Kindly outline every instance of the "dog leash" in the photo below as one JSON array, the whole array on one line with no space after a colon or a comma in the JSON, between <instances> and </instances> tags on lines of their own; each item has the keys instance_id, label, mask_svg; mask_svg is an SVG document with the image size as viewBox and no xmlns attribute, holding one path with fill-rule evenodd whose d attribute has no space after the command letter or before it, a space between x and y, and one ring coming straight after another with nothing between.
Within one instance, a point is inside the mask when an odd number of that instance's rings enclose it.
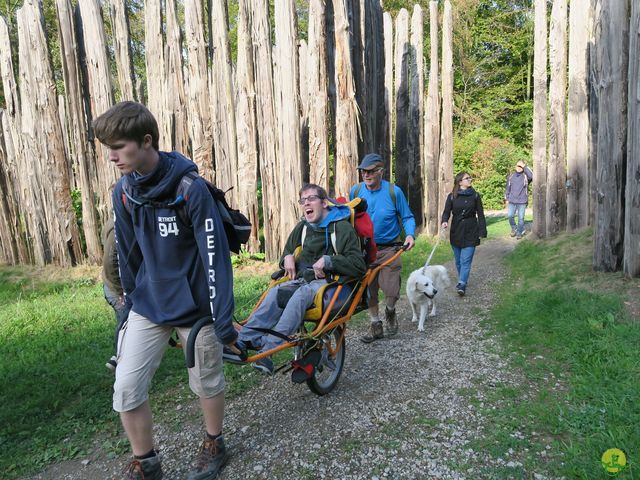
<instances>
[{"instance_id":1,"label":"dog leash","mask_svg":"<svg viewBox=\"0 0 640 480\"><path fill-rule=\"evenodd\" d=\"M438 236L437 240L433 247L429 256L424 266L423 267L423 274L424 272L424 268L428 266L442 238L441 231Z\"/></svg>"}]
</instances>

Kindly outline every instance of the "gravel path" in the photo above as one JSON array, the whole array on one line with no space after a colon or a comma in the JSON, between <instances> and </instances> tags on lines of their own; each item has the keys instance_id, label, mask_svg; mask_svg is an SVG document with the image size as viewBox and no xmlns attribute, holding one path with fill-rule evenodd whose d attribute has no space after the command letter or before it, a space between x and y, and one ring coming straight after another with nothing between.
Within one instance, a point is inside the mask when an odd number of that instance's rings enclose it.
<instances>
[{"instance_id":1,"label":"gravel path","mask_svg":"<svg viewBox=\"0 0 640 480\"><path fill-rule=\"evenodd\" d=\"M462 479L492 478L482 467L484 456L466 446L469 441L480 436L487 423L463 393L470 390L482 401L482 391L496 384L520 384L521 380L494 351L494 339L486 337L479 324L494 302L495 285L504 275L503 258L516 245L513 239L496 239L484 243L477 249L467 295L460 299L452 288L438 294L438 316L427 320L424 333L418 333L405 297L398 302L400 330L396 336L366 345L358 340L367 325L356 326L348 330L345 368L336 389L326 397L317 397L303 385L293 385L288 374L265 379L251 393L228 403L225 421L225 438L233 456L219 478L224 480L241 479L412 479L417 478ZM178 429L170 425L157 425L156 436L162 454L166 480L185 478L187 462L200 440L200 428L195 401L182 407L182 413L192 419ZM97 459L61 463L33 479L100 479L115 478L127 459ZM454 266L446 264L455 285Z\"/></svg>"}]
</instances>

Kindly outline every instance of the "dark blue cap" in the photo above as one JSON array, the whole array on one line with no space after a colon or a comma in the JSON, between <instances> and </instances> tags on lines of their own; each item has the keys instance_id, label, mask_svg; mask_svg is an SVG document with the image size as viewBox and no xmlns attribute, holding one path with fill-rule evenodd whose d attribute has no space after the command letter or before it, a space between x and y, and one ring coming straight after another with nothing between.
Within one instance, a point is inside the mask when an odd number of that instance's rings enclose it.
<instances>
[{"instance_id":1,"label":"dark blue cap","mask_svg":"<svg viewBox=\"0 0 640 480\"><path fill-rule=\"evenodd\" d=\"M369 169L375 166L379 163L384 163L383 158L379 154L375 153L366 154L357 169Z\"/></svg>"}]
</instances>

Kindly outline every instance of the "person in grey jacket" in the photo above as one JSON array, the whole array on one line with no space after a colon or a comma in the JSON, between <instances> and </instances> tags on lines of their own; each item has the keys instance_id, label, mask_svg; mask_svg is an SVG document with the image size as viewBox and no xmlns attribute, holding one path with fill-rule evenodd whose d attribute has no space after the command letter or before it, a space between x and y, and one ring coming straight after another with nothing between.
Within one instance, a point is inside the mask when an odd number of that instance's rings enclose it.
<instances>
[{"instance_id":1,"label":"person in grey jacket","mask_svg":"<svg viewBox=\"0 0 640 480\"><path fill-rule=\"evenodd\" d=\"M520 160L516 164L514 172L509 175L506 186L505 195L505 200L507 204L507 212L508 218L511 228L511 237L515 236L520 240L525 233L524 219L526 207L528 203L528 186L533 178L533 173L526 165L524 161ZM514 217L517 212L518 222L516 225Z\"/></svg>"}]
</instances>

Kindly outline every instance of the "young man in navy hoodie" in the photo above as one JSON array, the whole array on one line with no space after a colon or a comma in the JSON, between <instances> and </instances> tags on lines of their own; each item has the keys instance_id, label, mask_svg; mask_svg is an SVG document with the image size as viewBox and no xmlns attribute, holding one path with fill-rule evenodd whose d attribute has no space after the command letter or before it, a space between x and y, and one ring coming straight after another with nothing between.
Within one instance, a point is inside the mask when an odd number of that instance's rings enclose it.
<instances>
[{"instance_id":1,"label":"young man in navy hoodie","mask_svg":"<svg viewBox=\"0 0 640 480\"><path fill-rule=\"evenodd\" d=\"M95 120L93 125L96 136L109 150L109 159L123 175L114 188L113 197L116 239L120 274L126 302L131 311L119 335L113 399L113 409L118 411L133 451L134 459L127 467L124 478L154 480L163 478L160 459L153 447L152 417L148 396L149 386L174 329L185 345L192 325L202 317L210 316L213 321L201 330L196 341L195 366L188 371L190 388L199 397L206 429L205 438L187 480L214 479L227 459L222 430L224 407L224 380L222 366L222 344L234 346L237 336L232 324L233 303L233 284L229 250L220 215L204 181L198 176L189 187L184 216L165 204L175 200L175 192L183 176L198 169L195 164L177 152L160 152L158 146L159 134L156 120L147 108L136 102L120 102Z\"/></svg>"}]
</instances>

